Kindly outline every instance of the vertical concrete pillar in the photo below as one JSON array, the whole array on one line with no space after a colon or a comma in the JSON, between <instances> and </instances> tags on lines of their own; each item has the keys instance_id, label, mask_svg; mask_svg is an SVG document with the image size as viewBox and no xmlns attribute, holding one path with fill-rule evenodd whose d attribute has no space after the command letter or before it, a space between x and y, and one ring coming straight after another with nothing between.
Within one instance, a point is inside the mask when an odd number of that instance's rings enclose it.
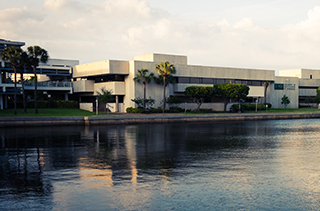
<instances>
[{"instance_id":1,"label":"vertical concrete pillar","mask_svg":"<svg viewBox=\"0 0 320 211\"><path fill-rule=\"evenodd\" d=\"M5 95L4 96L4 102L5 100L4 104L4 108L7 109L8 108L8 104L7 100L8 102L7 97L9 96Z\"/></svg>"},{"instance_id":2,"label":"vertical concrete pillar","mask_svg":"<svg viewBox=\"0 0 320 211\"><path fill-rule=\"evenodd\" d=\"M116 96L116 110L115 108L116 112L119 112L119 98L117 94Z\"/></svg>"},{"instance_id":3,"label":"vertical concrete pillar","mask_svg":"<svg viewBox=\"0 0 320 211\"><path fill-rule=\"evenodd\" d=\"M68 94L65 94L65 100L68 101Z\"/></svg>"},{"instance_id":4,"label":"vertical concrete pillar","mask_svg":"<svg viewBox=\"0 0 320 211\"><path fill-rule=\"evenodd\" d=\"M3 110L4 109L3 102L3 95L0 95L0 109Z\"/></svg>"}]
</instances>

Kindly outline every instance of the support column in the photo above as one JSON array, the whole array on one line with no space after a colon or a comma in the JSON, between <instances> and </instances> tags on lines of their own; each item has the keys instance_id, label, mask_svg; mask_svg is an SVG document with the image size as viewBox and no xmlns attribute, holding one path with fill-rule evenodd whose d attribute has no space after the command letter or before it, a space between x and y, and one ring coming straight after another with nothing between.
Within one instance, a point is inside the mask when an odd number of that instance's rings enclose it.
<instances>
[{"instance_id":1,"label":"support column","mask_svg":"<svg viewBox=\"0 0 320 211\"><path fill-rule=\"evenodd\" d=\"M119 98L117 94L116 96L116 110L115 108L116 112L119 112Z\"/></svg>"},{"instance_id":2,"label":"support column","mask_svg":"<svg viewBox=\"0 0 320 211\"><path fill-rule=\"evenodd\" d=\"M4 109L3 102L3 95L0 95L0 109L3 110Z\"/></svg>"},{"instance_id":3,"label":"support column","mask_svg":"<svg viewBox=\"0 0 320 211\"><path fill-rule=\"evenodd\" d=\"M65 100L68 101L68 94L65 94Z\"/></svg>"},{"instance_id":4,"label":"support column","mask_svg":"<svg viewBox=\"0 0 320 211\"><path fill-rule=\"evenodd\" d=\"M4 108L7 109L8 107L8 103L7 105L8 101L7 103L8 99L7 101L8 96L6 95L4 95L4 102L5 100L4 104Z\"/></svg>"}]
</instances>

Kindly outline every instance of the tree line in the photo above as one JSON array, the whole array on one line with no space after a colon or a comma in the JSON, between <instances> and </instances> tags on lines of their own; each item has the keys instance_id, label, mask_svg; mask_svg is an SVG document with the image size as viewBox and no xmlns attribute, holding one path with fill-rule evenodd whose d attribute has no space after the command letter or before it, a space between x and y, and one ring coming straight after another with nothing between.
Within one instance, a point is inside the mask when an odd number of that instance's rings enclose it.
<instances>
[{"instance_id":1,"label":"tree line","mask_svg":"<svg viewBox=\"0 0 320 211\"><path fill-rule=\"evenodd\" d=\"M19 47L13 46L9 46L11 47L6 47L3 51L1 56L3 61L9 61L10 64L14 72L14 114L17 115L17 78L16 76L18 72L20 75L22 87L23 101L24 113L27 113L26 96L24 86L24 77L23 75L25 70L33 70L34 76L34 82L35 88L34 92L35 106L35 113L38 114L37 97L37 76L36 69L40 62L47 63L49 56L46 50L38 46L32 46L28 47L26 51L23 50Z\"/></svg>"}]
</instances>

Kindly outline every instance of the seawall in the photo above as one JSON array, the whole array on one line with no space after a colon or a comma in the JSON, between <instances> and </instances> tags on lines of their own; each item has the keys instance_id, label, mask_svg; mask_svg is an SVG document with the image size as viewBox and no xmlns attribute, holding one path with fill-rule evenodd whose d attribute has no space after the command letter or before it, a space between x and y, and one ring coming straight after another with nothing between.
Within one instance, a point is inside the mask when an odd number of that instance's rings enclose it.
<instances>
[{"instance_id":1,"label":"seawall","mask_svg":"<svg viewBox=\"0 0 320 211\"><path fill-rule=\"evenodd\" d=\"M169 115L141 115L131 116L127 115L123 116L101 116L79 117L0 117L0 127L25 127L29 126L33 127L42 126L52 126L75 125L104 125L127 124L161 123L184 122L206 122L229 121L239 121L262 120L292 119L297 119L320 118L320 113L283 113L279 114L273 113L267 113L263 114L212 114L190 115L173 114Z\"/></svg>"}]
</instances>

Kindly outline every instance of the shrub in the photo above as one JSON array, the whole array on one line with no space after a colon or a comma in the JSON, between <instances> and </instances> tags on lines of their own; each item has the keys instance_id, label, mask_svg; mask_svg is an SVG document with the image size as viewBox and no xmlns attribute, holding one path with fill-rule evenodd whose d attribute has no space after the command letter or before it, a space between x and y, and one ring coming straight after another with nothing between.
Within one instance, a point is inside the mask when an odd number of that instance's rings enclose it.
<instances>
[{"instance_id":1,"label":"shrub","mask_svg":"<svg viewBox=\"0 0 320 211\"><path fill-rule=\"evenodd\" d=\"M71 101L59 100L55 101L51 100L39 100L38 102L37 100L38 106L38 108L76 108L78 107L78 103L75 101ZM27 103L27 107L30 108L34 108L34 101L30 101Z\"/></svg>"},{"instance_id":2,"label":"shrub","mask_svg":"<svg viewBox=\"0 0 320 211\"><path fill-rule=\"evenodd\" d=\"M50 104L49 101L42 100L38 100L37 102L38 108L50 108ZM35 101L30 101L28 102L27 103L27 107L30 108L34 108L35 106Z\"/></svg>"},{"instance_id":3,"label":"shrub","mask_svg":"<svg viewBox=\"0 0 320 211\"><path fill-rule=\"evenodd\" d=\"M170 107L177 107L182 103L185 101L181 98L176 96L171 96L166 99L166 103L170 105Z\"/></svg>"},{"instance_id":4,"label":"shrub","mask_svg":"<svg viewBox=\"0 0 320 211\"><path fill-rule=\"evenodd\" d=\"M200 113L213 113L213 110L211 109L200 109Z\"/></svg>"},{"instance_id":5,"label":"shrub","mask_svg":"<svg viewBox=\"0 0 320 211\"><path fill-rule=\"evenodd\" d=\"M241 106L241 110L254 111L255 111L256 107L256 104L254 103L242 103ZM257 110L265 110L266 108L264 104L257 104ZM238 111L239 107L239 104L233 104L231 107L234 112ZM271 105L270 103L270 107L267 108L270 108L271 106ZM269 106L269 104L267 105Z\"/></svg>"},{"instance_id":6,"label":"shrub","mask_svg":"<svg viewBox=\"0 0 320 211\"><path fill-rule=\"evenodd\" d=\"M155 100L149 97L149 99L138 98L132 99L130 100L136 103L138 107L143 108L144 102L146 106L146 107L153 106L155 102Z\"/></svg>"},{"instance_id":7,"label":"shrub","mask_svg":"<svg viewBox=\"0 0 320 211\"><path fill-rule=\"evenodd\" d=\"M149 109L150 113L162 113L162 108L160 107L156 108L151 108Z\"/></svg>"},{"instance_id":8,"label":"shrub","mask_svg":"<svg viewBox=\"0 0 320 211\"><path fill-rule=\"evenodd\" d=\"M57 100L56 103L58 108L76 108L78 107L78 103L75 101L69 101L61 100Z\"/></svg>"},{"instance_id":9,"label":"shrub","mask_svg":"<svg viewBox=\"0 0 320 211\"><path fill-rule=\"evenodd\" d=\"M272 105L271 103L266 103L263 105L268 105L268 109L269 109L273 106Z\"/></svg>"},{"instance_id":10,"label":"shrub","mask_svg":"<svg viewBox=\"0 0 320 211\"><path fill-rule=\"evenodd\" d=\"M179 113L184 112L184 109L183 109L179 107L170 107L168 111L168 112L173 113Z\"/></svg>"},{"instance_id":11,"label":"shrub","mask_svg":"<svg viewBox=\"0 0 320 211\"><path fill-rule=\"evenodd\" d=\"M141 113L145 112L145 109L141 108L137 108L129 107L127 109L126 107L126 112L129 113Z\"/></svg>"}]
</instances>

